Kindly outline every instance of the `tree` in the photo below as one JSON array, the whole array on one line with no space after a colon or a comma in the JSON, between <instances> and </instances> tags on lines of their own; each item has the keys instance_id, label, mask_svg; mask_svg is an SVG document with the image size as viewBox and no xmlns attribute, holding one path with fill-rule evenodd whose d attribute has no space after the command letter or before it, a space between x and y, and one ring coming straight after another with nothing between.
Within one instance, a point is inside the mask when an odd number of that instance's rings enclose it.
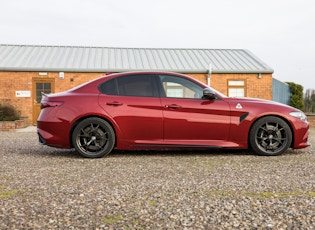
<instances>
[{"instance_id":1,"label":"tree","mask_svg":"<svg viewBox=\"0 0 315 230\"><path fill-rule=\"evenodd\" d=\"M314 113L315 111L315 90L313 89L307 89L304 95L304 110L305 112Z\"/></svg>"},{"instance_id":2,"label":"tree","mask_svg":"<svg viewBox=\"0 0 315 230\"><path fill-rule=\"evenodd\" d=\"M287 82L285 83L289 84L291 92L290 104L291 106L296 108L302 110L304 109L303 100L303 87L301 85L291 82Z\"/></svg>"}]
</instances>

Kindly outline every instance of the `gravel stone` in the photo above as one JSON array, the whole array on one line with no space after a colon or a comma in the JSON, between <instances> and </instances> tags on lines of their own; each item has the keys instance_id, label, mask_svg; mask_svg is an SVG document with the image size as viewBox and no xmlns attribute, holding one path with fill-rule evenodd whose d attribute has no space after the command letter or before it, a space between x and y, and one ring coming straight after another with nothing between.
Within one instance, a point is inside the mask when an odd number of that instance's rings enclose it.
<instances>
[{"instance_id":1,"label":"gravel stone","mask_svg":"<svg viewBox=\"0 0 315 230\"><path fill-rule=\"evenodd\" d=\"M33 129L27 129L26 132L0 132L0 229L174 229L315 229L315 154L313 146L300 150L289 150L281 156L273 157L263 157L254 155L247 151L224 150L194 151L115 151L107 157L96 159L83 159L73 150L63 150L40 145ZM311 131L310 142L315 145L315 130Z\"/></svg>"}]
</instances>

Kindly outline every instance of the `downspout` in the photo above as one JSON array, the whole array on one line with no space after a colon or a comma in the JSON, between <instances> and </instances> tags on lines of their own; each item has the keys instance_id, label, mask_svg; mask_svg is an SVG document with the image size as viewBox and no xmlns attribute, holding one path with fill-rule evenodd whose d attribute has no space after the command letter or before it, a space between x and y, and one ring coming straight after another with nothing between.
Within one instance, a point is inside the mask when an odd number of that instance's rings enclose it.
<instances>
[{"instance_id":1,"label":"downspout","mask_svg":"<svg viewBox=\"0 0 315 230\"><path fill-rule=\"evenodd\" d=\"M209 64L209 65L207 77L207 84L210 88L211 77L212 71L212 63Z\"/></svg>"}]
</instances>

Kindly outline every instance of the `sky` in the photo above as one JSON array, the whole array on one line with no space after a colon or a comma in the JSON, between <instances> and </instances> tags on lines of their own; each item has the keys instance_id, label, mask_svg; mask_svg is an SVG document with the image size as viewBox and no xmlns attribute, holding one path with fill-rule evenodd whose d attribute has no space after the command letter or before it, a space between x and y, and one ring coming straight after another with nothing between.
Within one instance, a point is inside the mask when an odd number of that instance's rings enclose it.
<instances>
[{"instance_id":1,"label":"sky","mask_svg":"<svg viewBox=\"0 0 315 230\"><path fill-rule=\"evenodd\" d=\"M266 0L262 1L248 0L79 0L0 0L0 44L27 45L85 46L137 48L194 48L217 49L246 49L250 51L274 70L273 77L284 82L292 82L302 85L304 89L315 89L315 0Z\"/></svg>"}]
</instances>

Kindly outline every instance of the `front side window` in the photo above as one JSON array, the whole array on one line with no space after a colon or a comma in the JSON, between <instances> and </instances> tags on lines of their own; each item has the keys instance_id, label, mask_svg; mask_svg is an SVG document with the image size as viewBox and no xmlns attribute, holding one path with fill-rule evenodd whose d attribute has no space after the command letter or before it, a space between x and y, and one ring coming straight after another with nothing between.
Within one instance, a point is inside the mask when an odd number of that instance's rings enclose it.
<instances>
[{"instance_id":1,"label":"front side window","mask_svg":"<svg viewBox=\"0 0 315 230\"><path fill-rule=\"evenodd\" d=\"M166 75L160 75L159 77L161 83L163 87L165 97L174 98L188 98L201 99L203 95L203 87L194 82L189 80L185 78Z\"/></svg>"},{"instance_id":2,"label":"front side window","mask_svg":"<svg viewBox=\"0 0 315 230\"><path fill-rule=\"evenodd\" d=\"M123 76L116 78L112 79L101 84L99 88L102 93L110 95L130 96L149 97L156 97L158 96L155 82L154 75L146 75L142 74L144 75L137 75Z\"/></svg>"}]
</instances>

